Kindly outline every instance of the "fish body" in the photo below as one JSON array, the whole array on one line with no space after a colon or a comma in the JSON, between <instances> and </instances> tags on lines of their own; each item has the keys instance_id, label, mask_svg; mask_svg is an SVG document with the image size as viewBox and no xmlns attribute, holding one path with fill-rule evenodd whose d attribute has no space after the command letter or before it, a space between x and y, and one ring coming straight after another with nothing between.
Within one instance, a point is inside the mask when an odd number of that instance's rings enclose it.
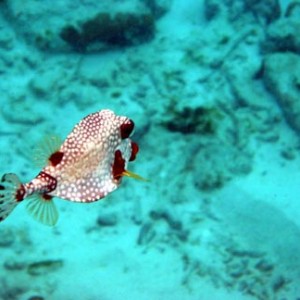
<instances>
[{"instance_id":1,"label":"fish body","mask_svg":"<svg viewBox=\"0 0 300 300\"><path fill-rule=\"evenodd\" d=\"M0 221L4 220L17 204L27 198L29 199L27 207L29 212L37 219L43 223L51 225L56 223L58 215L51 198L56 197L75 202L92 202L103 198L119 187L124 175L135 177L139 176L127 171L128 162L134 160L138 151L138 146L129 137L135 127L133 121L124 116L118 116L110 110L101 110L101 111L88 115L77 124L60 147L49 155L45 166L35 178L28 183L22 184L16 175L10 173L3 175L0 185Z\"/></svg>"}]
</instances>

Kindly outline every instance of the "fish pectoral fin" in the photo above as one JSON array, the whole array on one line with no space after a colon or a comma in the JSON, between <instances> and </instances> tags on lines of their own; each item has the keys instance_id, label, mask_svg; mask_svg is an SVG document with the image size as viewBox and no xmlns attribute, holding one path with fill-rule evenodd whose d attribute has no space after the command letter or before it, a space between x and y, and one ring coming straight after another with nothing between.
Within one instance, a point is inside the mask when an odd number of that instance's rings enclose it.
<instances>
[{"instance_id":1,"label":"fish pectoral fin","mask_svg":"<svg viewBox=\"0 0 300 300\"><path fill-rule=\"evenodd\" d=\"M53 226L57 223L58 217L59 215L51 196L39 194L35 194L28 198L27 206L26 207L29 214L36 220L44 224L49 226Z\"/></svg>"},{"instance_id":2,"label":"fish pectoral fin","mask_svg":"<svg viewBox=\"0 0 300 300\"><path fill-rule=\"evenodd\" d=\"M124 170L121 175L121 176L125 176L133 178L139 180L147 182L149 181L148 179L144 178L141 176L133 172L126 170Z\"/></svg>"}]
</instances>

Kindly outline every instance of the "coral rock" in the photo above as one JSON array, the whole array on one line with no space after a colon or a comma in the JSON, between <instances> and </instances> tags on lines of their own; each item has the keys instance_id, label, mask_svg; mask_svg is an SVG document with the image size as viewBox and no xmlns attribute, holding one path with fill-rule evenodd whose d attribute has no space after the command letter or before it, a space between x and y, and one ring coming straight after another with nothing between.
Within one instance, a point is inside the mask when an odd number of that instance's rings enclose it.
<instances>
[{"instance_id":1,"label":"coral rock","mask_svg":"<svg viewBox=\"0 0 300 300\"><path fill-rule=\"evenodd\" d=\"M276 22L269 27L267 31L266 41L263 43L263 47L264 51L269 52L286 52L288 51L298 53L300 52L300 38L299 34L300 28L300 21L296 19L292 19L286 18L287 19L282 19Z\"/></svg>"},{"instance_id":2,"label":"coral rock","mask_svg":"<svg viewBox=\"0 0 300 300\"><path fill-rule=\"evenodd\" d=\"M112 16L108 13L99 13L93 18L85 21L77 28L72 25L67 25L63 27L60 34L61 38L71 46L75 50L81 52L86 51L89 45L98 42L112 46L123 46L134 45L148 40L152 38L154 34L154 19L151 14L118 13Z\"/></svg>"},{"instance_id":3,"label":"coral rock","mask_svg":"<svg viewBox=\"0 0 300 300\"><path fill-rule=\"evenodd\" d=\"M264 73L263 78L266 86L275 97L288 123L295 131L300 132L300 105L299 101L300 97L300 57L291 53L283 54L279 53L277 54L268 55L265 60L264 67Z\"/></svg>"}]
</instances>

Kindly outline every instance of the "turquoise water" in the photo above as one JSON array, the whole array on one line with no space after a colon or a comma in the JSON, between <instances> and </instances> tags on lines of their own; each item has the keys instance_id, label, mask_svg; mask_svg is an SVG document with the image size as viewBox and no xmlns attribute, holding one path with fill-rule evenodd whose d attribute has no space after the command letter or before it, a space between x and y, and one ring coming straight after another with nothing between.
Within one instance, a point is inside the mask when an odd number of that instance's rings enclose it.
<instances>
[{"instance_id":1,"label":"turquoise water","mask_svg":"<svg viewBox=\"0 0 300 300\"><path fill-rule=\"evenodd\" d=\"M24 184L30 182L42 170L35 163L36 149L47 136L58 136L64 141L77 123L89 114L110 108L117 116L126 116L135 122L132 138L140 147L135 160L128 163L128 170L148 180L138 180L125 176L117 189L99 201L82 203L53 198L60 217L54 227L39 223L27 213L25 198L0 224L0 300L66 299L101 300L202 300L237 299L296 300L300 298L300 236L299 175L300 158L299 153L300 43L299 36L300 4L296 1L222 0L108 0L102 1L88 0L40 1L2 0L0 4L0 137L1 174L14 172ZM84 164L76 164L71 173L80 176L86 169ZM6 217L7 206L4 202L0 207L0 217ZM44 150L47 159L52 151L50 146ZM91 160L93 167L100 162Z\"/></svg>"}]
</instances>

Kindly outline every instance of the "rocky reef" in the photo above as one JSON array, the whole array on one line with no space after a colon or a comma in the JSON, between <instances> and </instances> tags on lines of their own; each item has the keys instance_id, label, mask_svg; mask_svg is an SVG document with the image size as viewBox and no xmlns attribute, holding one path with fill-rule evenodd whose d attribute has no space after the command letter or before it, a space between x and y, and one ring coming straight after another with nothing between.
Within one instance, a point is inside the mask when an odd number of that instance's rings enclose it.
<instances>
[{"instance_id":1,"label":"rocky reef","mask_svg":"<svg viewBox=\"0 0 300 300\"><path fill-rule=\"evenodd\" d=\"M62 299L66 290L70 299L75 299L79 292L69 286L84 290L89 299L122 299L129 289L130 297L143 300L156 299L207 299L203 286L220 299L242 299L252 298L261 300L294 299L299 296L299 227L297 191L298 181L300 116L299 1L290 1L284 6L278 0L215 0L193 1L149 0L104 0L68 0L51 5L48 1L2 0L0 16L0 72L1 76L0 145L3 172L17 172L24 181L32 179L38 171L32 163L32 150L44 135L58 135L64 138L75 123L89 113L106 107L131 117L136 125L134 136L141 149L133 171L150 180L143 183L125 177L120 189L109 198L91 205L79 205L55 198L62 214L56 228L46 229L28 218L21 205L0 229L0 243L2 262L0 266L0 298L5 300L24 299ZM94 278L101 278L101 285L94 285Z\"/></svg>"},{"instance_id":2,"label":"rocky reef","mask_svg":"<svg viewBox=\"0 0 300 300\"><path fill-rule=\"evenodd\" d=\"M136 45L151 39L153 37L155 30L155 20L151 13L146 14L118 13L112 16L108 13L99 13L92 19L84 21L81 25L77 26L79 29L71 25L67 25L63 27L60 33L61 38L65 41L75 50L81 52L85 52L90 45L100 43L114 47L122 47L132 45Z\"/></svg>"}]
</instances>

